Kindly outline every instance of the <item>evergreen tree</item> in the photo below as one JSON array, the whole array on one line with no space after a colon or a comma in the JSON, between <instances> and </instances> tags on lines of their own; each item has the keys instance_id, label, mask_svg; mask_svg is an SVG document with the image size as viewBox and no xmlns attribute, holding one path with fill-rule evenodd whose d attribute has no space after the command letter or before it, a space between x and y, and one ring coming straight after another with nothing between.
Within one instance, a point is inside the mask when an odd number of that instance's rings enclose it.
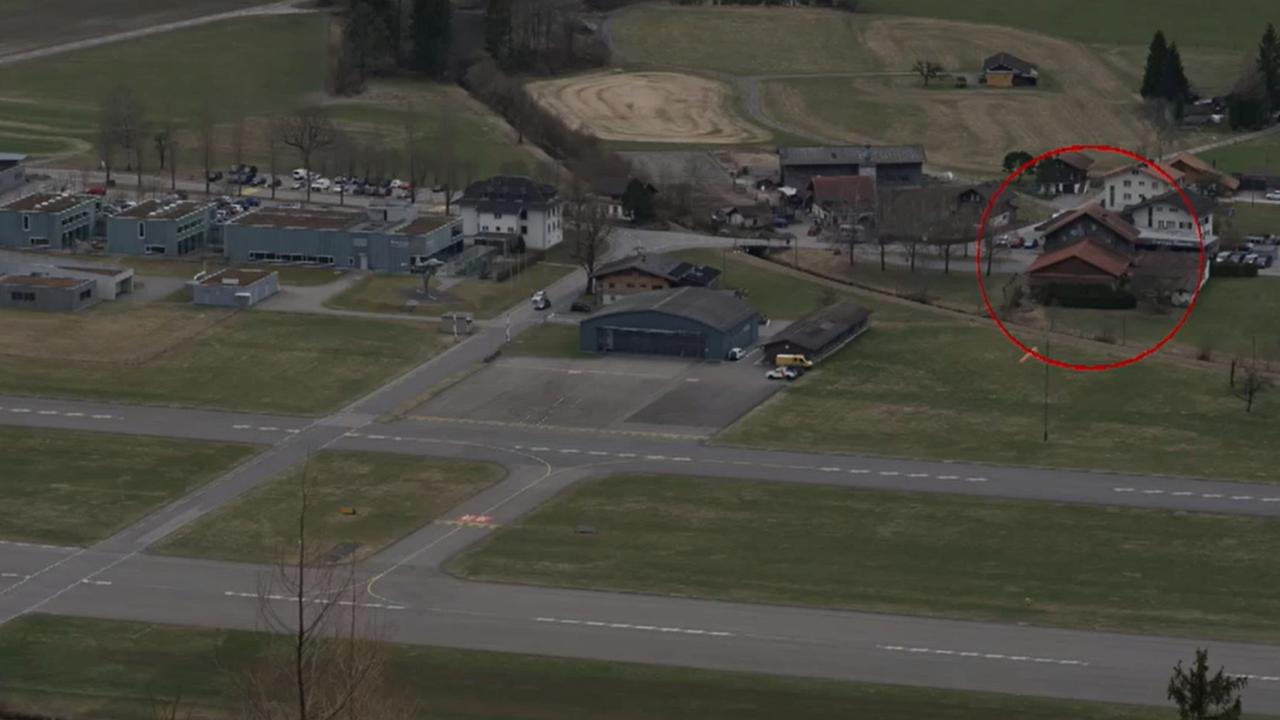
<instances>
[{"instance_id":1,"label":"evergreen tree","mask_svg":"<svg viewBox=\"0 0 1280 720\"><path fill-rule=\"evenodd\" d=\"M1168 50L1166 39L1162 31L1157 30L1150 45L1141 90L1142 97L1147 98L1160 96L1159 88L1164 72Z\"/></svg>"},{"instance_id":2,"label":"evergreen tree","mask_svg":"<svg viewBox=\"0 0 1280 720\"><path fill-rule=\"evenodd\" d=\"M485 13L485 46L490 55L501 64L509 58L512 47L512 11L511 0L489 0Z\"/></svg>"},{"instance_id":3,"label":"evergreen tree","mask_svg":"<svg viewBox=\"0 0 1280 720\"><path fill-rule=\"evenodd\" d=\"M1176 105L1180 103L1184 103L1190 98L1191 90L1176 42L1169 44L1157 95Z\"/></svg>"},{"instance_id":4,"label":"evergreen tree","mask_svg":"<svg viewBox=\"0 0 1280 720\"><path fill-rule=\"evenodd\" d=\"M1180 720L1239 720L1242 716L1242 704L1238 693L1248 685L1245 678L1225 674L1221 667L1214 675L1210 673L1206 650L1196 649L1194 665L1184 670L1181 660L1175 667L1167 689L1168 698L1176 703Z\"/></svg>"},{"instance_id":5,"label":"evergreen tree","mask_svg":"<svg viewBox=\"0 0 1280 720\"><path fill-rule=\"evenodd\" d=\"M413 12L414 68L436 78L444 76L448 70L449 56L452 43L452 7L449 0L414 0Z\"/></svg>"},{"instance_id":6,"label":"evergreen tree","mask_svg":"<svg viewBox=\"0 0 1280 720\"><path fill-rule=\"evenodd\" d=\"M1280 39L1273 23L1268 23L1259 47L1258 70L1262 74L1265 92L1271 109L1280 107Z\"/></svg>"},{"instance_id":7,"label":"evergreen tree","mask_svg":"<svg viewBox=\"0 0 1280 720\"><path fill-rule=\"evenodd\" d=\"M621 199L623 210L632 215L634 223L644 224L653 220L655 212L653 195L645 184L634 178L628 182Z\"/></svg>"}]
</instances>

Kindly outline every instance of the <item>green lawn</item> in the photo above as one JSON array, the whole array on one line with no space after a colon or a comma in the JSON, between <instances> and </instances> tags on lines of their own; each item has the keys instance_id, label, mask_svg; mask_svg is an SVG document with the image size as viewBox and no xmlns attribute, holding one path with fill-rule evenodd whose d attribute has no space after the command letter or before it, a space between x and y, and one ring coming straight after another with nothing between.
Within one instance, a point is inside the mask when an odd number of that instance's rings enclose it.
<instances>
[{"instance_id":1,"label":"green lawn","mask_svg":"<svg viewBox=\"0 0 1280 720\"><path fill-rule=\"evenodd\" d=\"M374 389L432 356L449 341L432 325L283 313L241 312L213 324L191 339L180 342L155 356L136 361L109 362L45 359L38 361L18 355L0 355L0 393L172 405L212 407L233 410L312 415L330 412ZM186 317L194 321L211 315L204 309L172 305L142 309L141 317L162 313L168 320L166 331ZM50 330L66 327L68 322L98 319L97 315L69 318L12 316L26 323L47 323ZM115 324L128 326L137 308L121 307L105 308Z\"/></svg>"},{"instance_id":2,"label":"green lawn","mask_svg":"<svg viewBox=\"0 0 1280 720\"><path fill-rule=\"evenodd\" d=\"M389 664L390 681L411 694L421 717L436 720L545 720L549 718L617 720L622 707L627 720L775 720L782 717L831 718L858 716L880 720L984 720L1015 717L1024 720L1172 720L1173 712L1159 708L1052 700L1028 697L805 679L426 647L393 646ZM28 615L0 627L0 676L4 677L6 708L36 713L129 720L153 720L154 696L171 697L179 692L197 716L234 717L241 708L236 694L241 673L265 650L264 634L37 615Z\"/></svg>"},{"instance_id":3,"label":"green lawn","mask_svg":"<svg viewBox=\"0 0 1280 720\"><path fill-rule=\"evenodd\" d=\"M1280 522L1269 519L879 491L779 483L639 475L613 477L580 486L508 527L455 561L451 570L467 578L679 595L776 604L793 604L1031 624L1273 642L1280 641L1280 600L1269 569L1280 546ZM574 533L583 524L597 529L591 536Z\"/></svg>"},{"instance_id":4,"label":"green lawn","mask_svg":"<svg viewBox=\"0 0 1280 720\"><path fill-rule=\"evenodd\" d=\"M594 355L580 351L579 330L576 324L545 323L528 329L512 339L502 350L503 355L566 358L577 358L592 357Z\"/></svg>"},{"instance_id":5,"label":"green lawn","mask_svg":"<svg viewBox=\"0 0 1280 720\"><path fill-rule=\"evenodd\" d=\"M306 466L295 467L286 474L207 516L164 541L156 550L166 554L233 561L265 563L276 561L297 541L297 516L304 471L310 490L309 543L320 554L345 543L354 543L351 554L344 554L341 559L364 559L430 522L468 498L500 480L504 470L491 464L381 453L324 451L314 456ZM355 508L356 515L341 514L343 507Z\"/></svg>"},{"instance_id":6,"label":"green lawn","mask_svg":"<svg viewBox=\"0 0 1280 720\"><path fill-rule=\"evenodd\" d=\"M422 288L421 276L391 275L370 275L325 304L336 309L398 314L410 311L425 315L435 315L456 311L473 313L479 318L495 317L522 301L526 301L537 290L547 287L571 272L572 268L557 265L537 264L512 278L501 282L491 280L465 279L443 291L438 290L438 281L433 281L433 297L448 297L443 301L435 299L427 303L416 291ZM407 305L411 301L417 302L416 306Z\"/></svg>"},{"instance_id":7,"label":"green lawn","mask_svg":"<svg viewBox=\"0 0 1280 720\"><path fill-rule=\"evenodd\" d=\"M0 537L6 540L69 545L87 545L107 537L155 509L228 471L255 451L251 446L100 433L6 427L0 427L0 496L4 496L8 510L0 516Z\"/></svg>"},{"instance_id":8,"label":"green lawn","mask_svg":"<svg viewBox=\"0 0 1280 720\"><path fill-rule=\"evenodd\" d=\"M1205 152L1200 156L1205 160L1213 163L1224 172L1249 172L1268 170L1273 173L1280 172L1280 132L1274 132L1268 135L1250 141L1227 146Z\"/></svg>"},{"instance_id":9,"label":"green lawn","mask_svg":"<svg viewBox=\"0 0 1280 720\"><path fill-rule=\"evenodd\" d=\"M1269 234L1280 235L1280 206L1260 204L1254 204L1246 202L1237 202L1232 205L1235 211L1234 221L1242 234L1251 235L1264 235Z\"/></svg>"}]
</instances>

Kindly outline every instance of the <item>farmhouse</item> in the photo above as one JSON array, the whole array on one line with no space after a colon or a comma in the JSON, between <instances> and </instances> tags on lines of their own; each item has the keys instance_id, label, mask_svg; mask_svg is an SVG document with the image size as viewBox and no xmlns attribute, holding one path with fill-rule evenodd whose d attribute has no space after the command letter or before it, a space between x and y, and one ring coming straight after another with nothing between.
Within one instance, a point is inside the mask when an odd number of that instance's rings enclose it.
<instances>
[{"instance_id":1,"label":"farmhouse","mask_svg":"<svg viewBox=\"0 0 1280 720\"><path fill-rule=\"evenodd\" d=\"M1037 168L1037 179L1044 193L1079 194L1086 192L1089 187L1089 172L1094 163L1093 158L1081 153L1066 153L1045 160Z\"/></svg>"},{"instance_id":2,"label":"farmhouse","mask_svg":"<svg viewBox=\"0 0 1280 720\"><path fill-rule=\"evenodd\" d=\"M126 255L158 255L179 256L203 249L207 243L212 208L210 204L191 201L180 201L167 204L153 198L106 219L107 250L112 253Z\"/></svg>"},{"instance_id":3,"label":"farmhouse","mask_svg":"<svg viewBox=\"0 0 1280 720\"><path fill-rule=\"evenodd\" d=\"M0 206L0 247L17 248L49 248L64 249L71 248L78 241L87 240L92 233L97 204L95 197L65 194L34 193Z\"/></svg>"},{"instance_id":4,"label":"farmhouse","mask_svg":"<svg viewBox=\"0 0 1280 720\"><path fill-rule=\"evenodd\" d=\"M51 311L76 311L95 304L98 300L95 290L95 281L82 278L56 277L45 275L0 275L0 307L7 307Z\"/></svg>"},{"instance_id":5,"label":"farmhouse","mask_svg":"<svg viewBox=\"0 0 1280 720\"><path fill-rule=\"evenodd\" d=\"M645 292L680 287L715 287L721 272L709 266L691 264L668 255L656 254L638 254L606 264L599 268L594 275L596 291L604 304L609 304L628 296Z\"/></svg>"},{"instance_id":6,"label":"farmhouse","mask_svg":"<svg viewBox=\"0 0 1280 720\"><path fill-rule=\"evenodd\" d=\"M1001 52L986 58L983 62L983 82L989 87L1001 87L1034 86L1038 85L1039 73L1035 66L1009 53Z\"/></svg>"},{"instance_id":7,"label":"farmhouse","mask_svg":"<svg viewBox=\"0 0 1280 720\"><path fill-rule=\"evenodd\" d=\"M227 268L204 276L199 276L188 284L192 293L192 300L195 304L228 307L251 307L279 292L278 272L264 270Z\"/></svg>"},{"instance_id":8,"label":"farmhouse","mask_svg":"<svg viewBox=\"0 0 1280 720\"><path fill-rule=\"evenodd\" d=\"M1138 163L1114 170L1103 176L1104 191L1101 206L1105 209L1122 211L1149 199L1173 190L1173 186L1158 172L1144 163ZM1160 168L1172 178L1175 183L1182 184L1184 177L1183 173L1175 167L1157 163Z\"/></svg>"},{"instance_id":9,"label":"farmhouse","mask_svg":"<svg viewBox=\"0 0 1280 720\"><path fill-rule=\"evenodd\" d=\"M1230 196L1239 190L1240 182L1237 178L1222 172L1200 158L1190 153L1181 153L1168 162L1168 166L1183 173L1183 184L1203 194L1215 197Z\"/></svg>"},{"instance_id":10,"label":"farmhouse","mask_svg":"<svg viewBox=\"0 0 1280 720\"><path fill-rule=\"evenodd\" d=\"M0 152L0 197L8 192L15 190L25 184L26 180L24 163L27 157L25 154Z\"/></svg>"},{"instance_id":11,"label":"farmhouse","mask_svg":"<svg viewBox=\"0 0 1280 720\"><path fill-rule=\"evenodd\" d=\"M652 291L623 298L584 319L579 326L580 349L585 352L615 352L663 355L717 360L725 357L733 347L746 348L755 343L758 336L759 314L731 292L695 287L683 287L675 289Z\"/></svg>"},{"instance_id":12,"label":"farmhouse","mask_svg":"<svg viewBox=\"0 0 1280 720\"><path fill-rule=\"evenodd\" d=\"M1045 255L1071 245L1087 237L1092 239L1094 243L1128 256L1135 255L1139 234L1137 228L1121 215L1104 209L1096 202L1052 218L1036 228L1044 234Z\"/></svg>"},{"instance_id":13,"label":"farmhouse","mask_svg":"<svg viewBox=\"0 0 1280 720\"><path fill-rule=\"evenodd\" d=\"M929 185L919 188L889 190L881 193L878 219L880 234L885 239L962 242L975 238L984 210L998 188L998 183L985 183L976 185L947 184L941 185ZM994 232L1015 221L1017 208L1011 193L1005 193L1000 197L988 218L987 232Z\"/></svg>"},{"instance_id":14,"label":"farmhouse","mask_svg":"<svg viewBox=\"0 0 1280 720\"><path fill-rule=\"evenodd\" d=\"M1127 285L1135 263L1132 257L1090 237L1085 237L1053 250L1047 251L1036 258L1027 271L1032 289L1043 300L1055 285L1086 285L1104 287L1113 292L1122 291Z\"/></svg>"},{"instance_id":15,"label":"farmhouse","mask_svg":"<svg viewBox=\"0 0 1280 720\"><path fill-rule=\"evenodd\" d=\"M810 147L783 147L778 149L781 172L781 185L796 188L806 188L814 177L861 175L875 178L877 186L917 186L923 183L923 166L926 158L924 148L918 145L882 146L863 145L858 146Z\"/></svg>"},{"instance_id":16,"label":"farmhouse","mask_svg":"<svg viewBox=\"0 0 1280 720\"><path fill-rule=\"evenodd\" d=\"M225 257L233 263L266 262L294 263L389 272L407 272L433 258L458 252L463 245L461 220L449 217L430 215L419 217L411 204L371 205L365 212L342 210L297 208L260 208L236 217L222 228Z\"/></svg>"},{"instance_id":17,"label":"farmhouse","mask_svg":"<svg viewBox=\"0 0 1280 720\"><path fill-rule=\"evenodd\" d=\"M871 311L858 305L846 302L841 302L822 308L791 324L771 337L763 346L765 361L775 363L778 354L801 354L811 361L817 361L843 347L868 329Z\"/></svg>"},{"instance_id":18,"label":"farmhouse","mask_svg":"<svg viewBox=\"0 0 1280 720\"><path fill-rule=\"evenodd\" d=\"M601 205L604 209L605 214L609 219L630 221L634 219L634 215L626 210L624 198L631 183L638 182L643 190L651 196L657 194L657 190L654 185L623 175L598 178L593 185L593 196Z\"/></svg>"},{"instance_id":19,"label":"farmhouse","mask_svg":"<svg viewBox=\"0 0 1280 720\"><path fill-rule=\"evenodd\" d=\"M469 239L484 236L509 240L505 244L518 250L522 248L545 250L560 243L563 237L562 218L562 201L553 185L536 182L526 177L497 176L468 185L458 203L462 216L462 232Z\"/></svg>"},{"instance_id":20,"label":"farmhouse","mask_svg":"<svg viewBox=\"0 0 1280 720\"><path fill-rule=\"evenodd\" d=\"M862 176L817 176L812 179L806 189L806 203L815 220L820 223L832 223L840 225L856 225L874 221L877 205L876 183L874 177Z\"/></svg>"}]
</instances>

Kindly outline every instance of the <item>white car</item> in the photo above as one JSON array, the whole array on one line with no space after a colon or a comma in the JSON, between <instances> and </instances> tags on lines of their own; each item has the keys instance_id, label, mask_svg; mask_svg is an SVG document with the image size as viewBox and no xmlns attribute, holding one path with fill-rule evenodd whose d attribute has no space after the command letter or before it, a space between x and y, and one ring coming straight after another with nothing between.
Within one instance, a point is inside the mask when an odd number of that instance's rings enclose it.
<instances>
[{"instance_id":1,"label":"white car","mask_svg":"<svg viewBox=\"0 0 1280 720\"><path fill-rule=\"evenodd\" d=\"M799 372L791 367L775 367L766 374L766 379L777 379L794 380L799 376Z\"/></svg>"},{"instance_id":2,"label":"white car","mask_svg":"<svg viewBox=\"0 0 1280 720\"><path fill-rule=\"evenodd\" d=\"M302 168L292 170L291 175L292 179L296 181L301 181L307 178L307 171Z\"/></svg>"},{"instance_id":3,"label":"white car","mask_svg":"<svg viewBox=\"0 0 1280 720\"><path fill-rule=\"evenodd\" d=\"M1280 201L1280 191L1270 191L1265 194L1265 200Z\"/></svg>"},{"instance_id":4,"label":"white car","mask_svg":"<svg viewBox=\"0 0 1280 720\"><path fill-rule=\"evenodd\" d=\"M325 178L319 178L312 181L311 186L311 191L318 191L322 192L327 191L332 187L332 182Z\"/></svg>"},{"instance_id":5,"label":"white car","mask_svg":"<svg viewBox=\"0 0 1280 720\"><path fill-rule=\"evenodd\" d=\"M725 358L730 361L737 361L745 357L745 352L742 348L734 347L729 350Z\"/></svg>"}]
</instances>

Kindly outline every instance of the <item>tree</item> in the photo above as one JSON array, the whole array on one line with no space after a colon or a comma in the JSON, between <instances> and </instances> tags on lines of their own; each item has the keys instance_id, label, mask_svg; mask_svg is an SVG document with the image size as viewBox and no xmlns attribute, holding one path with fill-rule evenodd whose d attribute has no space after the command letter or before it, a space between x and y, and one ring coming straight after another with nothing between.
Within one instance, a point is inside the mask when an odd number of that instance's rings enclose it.
<instances>
[{"instance_id":1,"label":"tree","mask_svg":"<svg viewBox=\"0 0 1280 720\"><path fill-rule=\"evenodd\" d=\"M99 157L106 172L106 179L109 184L116 153L122 150L131 162L141 158L137 146L145 143L142 126L143 118L143 108L141 102L130 88L118 84L100 101L97 134L97 141ZM141 178L139 173L138 183L141 187Z\"/></svg>"},{"instance_id":2,"label":"tree","mask_svg":"<svg viewBox=\"0 0 1280 720\"><path fill-rule=\"evenodd\" d=\"M1170 44L1161 76L1159 96L1179 107L1190 99L1191 93L1190 84L1185 74L1185 70L1176 41Z\"/></svg>"},{"instance_id":3,"label":"tree","mask_svg":"<svg viewBox=\"0 0 1280 720\"><path fill-rule=\"evenodd\" d=\"M1272 384L1264 369L1258 362L1255 337L1253 341L1253 350L1251 358L1248 362L1242 362L1238 363L1241 373L1239 382L1235 381L1234 372L1237 363L1233 363L1233 371L1232 386L1236 395L1246 403L1246 412L1250 414L1256 398L1270 388Z\"/></svg>"},{"instance_id":4,"label":"tree","mask_svg":"<svg viewBox=\"0 0 1280 720\"><path fill-rule=\"evenodd\" d=\"M167 113L163 124L153 134L153 142L161 170L166 169L166 162L170 173L171 191L176 191L176 176L178 161L177 155L178 151L178 136L176 124L172 113Z\"/></svg>"},{"instance_id":5,"label":"tree","mask_svg":"<svg viewBox=\"0 0 1280 720\"><path fill-rule=\"evenodd\" d=\"M414 47L414 68L434 78L442 78L447 73L452 42L452 3L448 0L414 0L413 25Z\"/></svg>"},{"instance_id":6,"label":"tree","mask_svg":"<svg viewBox=\"0 0 1280 720\"><path fill-rule=\"evenodd\" d=\"M242 118L237 118L232 127L232 143L233 163L238 174L243 163L245 139L245 124ZM243 182L236 182L236 196L242 195L243 191ZM242 172L239 179L244 180Z\"/></svg>"},{"instance_id":7,"label":"tree","mask_svg":"<svg viewBox=\"0 0 1280 720\"><path fill-rule=\"evenodd\" d=\"M344 44L354 60L359 89L362 89L366 80L370 65L387 54L391 46L392 37L384 16L365 0L358 0L353 7L344 30Z\"/></svg>"},{"instance_id":8,"label":"tree","mask_svg":"<svg viewBox=\"0 0 1280 720\"><path fill-rule=\"evenodd\" d=\"M1194 665L1185 671L1180 660L1175 667L1168 686L1167 697L1177 705L1180 720L1239 720L1242 715L1242 705L1237 693L1247 686L1247 678L1226 675L1222 667L1210 678L1206 650L1197 648Z\"/></svg>"},{"instance_id":9,"label":"tree","mask_svg":"<svg viewBox=\"0 0 1280 720\"><path fill-rule=\"evenodd\" d=\"M1165 36L1162 31L1157 30L1150 45L1140 92L1142 98L1161 97L1161 84L1163 80L1168 52L1168 46Z\"/></svg>"},{"instance_id":10,"label":"tree","mask_svg":"<svg viewBox=\"0 0 1280 720\"><path fill-rule=\"evenodd\" d=\"M210 193L211 176L213 171L214 122L210 108L206 105L201 108L197 116L198 140L204 173L205 189L206 196Z\"/></svg>"},{"instance_id":11,"label":"tree","mask_svg":"<svg viewBox=\"0 0 1280 720\"><path fill-rule=\"evenodd\" d=\"M1280 107L1280 38L1273 23L1269 23L1260 42L1257 69L1262 74L1263 86L1267 100L1267 109L1270 111Z\"/></svg>"},{"instance_id":12,"label":"tree","mask_svg":"<svg viewBox=\"0 0 1280 720\"><path fill-rule=\"evenodd\" d=\"M942 65L934 61L922 60L917 60L911 69L922 78L924 85L927 87L930 81L937 78L943 71Z\"/></svg>"},{"instance_id":13,"label":"tree","mask_svg":"<svg viewBox=\"0 0 1280 720\"><path fill-rule=\"evenodd\" d=\"M282 119L278 126L279 138L282 143L297 150L307 177L304 183L306 188L306 202L310 202L311 192L310 172L316 152L333 145L336 139L335 129L330 119L316 109L303 109Z\"/></svg>"},{"instance_id":14,"label":"tree","mask_svg":"<svg viewBox=\"0 0 1280 720\"><path fill-rule=\"evenodd\" d=\"M1012 173L1020 167L1034 159L1034 156L1027 152L1019 150L1010 152L1005 155L1002 163L1002 167L1005 172Z\"/></svg>"},{"instance_id":15,"label":"tree","mask_svg":"<svg viewBox=\"0 0 1280 720\"><path fill-rule=\"evenodd\" d=\"M624 212L631 216L633 221L638 224L645 224L651 222L655 216L655 211L653 194L646 184L633 177L627 184L621 199Z\"/></svg>"},{"instance_id":16,"label":"tree","mask_svg":"<svg viewBox=\"0 0 1280 720\"><path fill-rule=\"evenodd\" d=\"M607 209L602 202L591 194L580 181L573 184L569 196L569 204L565 227L568 236L573 257L584 270L587 276L587 294L594 294L595 270L606 250L613 227L608 221Z\"/></svg>"},{"instance_id":17,"label":"tree","mask_svg":"<svg viewBox=\"0 0 1280 720\"><path fill-rule=\"evenodd\" d=\"M512 7L511 0L489 0L485 10L484 27L485 49L499 64L505 63L511 55L513 30L512 22Z\"/></svg>"},{"instance_id":18,"label":"tree","mask_svg":"<svg viewBox=\"0 0 1280 720\"><path fill-rule=\"evenodd\" d=\"M279 147L281 131L278 122L272 119L267 126L265 140L267 145L270 180L269 185L272 199L276 199L276 189L279 182L279 169L278 165Z\"/></svg>"}]
</instances>

